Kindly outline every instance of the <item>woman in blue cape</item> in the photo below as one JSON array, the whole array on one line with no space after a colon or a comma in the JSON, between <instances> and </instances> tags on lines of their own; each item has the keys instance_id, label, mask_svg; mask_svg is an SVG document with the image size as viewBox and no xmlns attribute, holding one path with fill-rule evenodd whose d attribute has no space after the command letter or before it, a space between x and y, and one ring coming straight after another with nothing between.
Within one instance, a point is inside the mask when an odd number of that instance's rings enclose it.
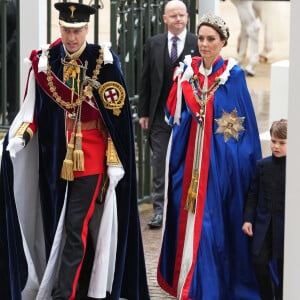
<instances>
[{"instance_id":1,"label":"woman in blue cape","mask_svg":"<svg viewBox=\"0 0 300 300\"><path fill-rule=\"evenodd\" d=\"M232 59L224 60L220 55L221 48L226 46L229 35L228 27L221 18L212 14L207 14L201 18L198 28L198 46L202 57L186 57L184 63L174 72L174 83L168 100L166 112L169 122L173 127L166 163L165 220L163 230L163 238L158 270L158 282L163 289L179 299L228 300L256 300L260 299L251 261L248 242L242 232L243 213L244 203L254 171L256 162L261 156L259 136L255 115L243 71Z\"/></svg>"}]
</instances>

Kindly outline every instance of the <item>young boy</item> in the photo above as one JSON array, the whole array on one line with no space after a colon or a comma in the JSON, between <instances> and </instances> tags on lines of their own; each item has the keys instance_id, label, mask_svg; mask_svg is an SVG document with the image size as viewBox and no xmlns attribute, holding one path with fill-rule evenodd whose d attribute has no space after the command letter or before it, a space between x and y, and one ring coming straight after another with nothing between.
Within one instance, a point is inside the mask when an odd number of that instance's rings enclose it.
<instances>
[{"instance_id":1,"label":"young boy","mask_svg":"<svg viewBox=\"0 0 300 300\"><path fill-rule=\"evenodd\" d=\"M251 185L246 204L244 214L244 223L242 229L244 233L252 237L252 249L254 268L259 287L262 300L267 300L274 299L274 290L272 282L272 277L269 262L274 259L277 263L279 284L278 293L279 299L282 299L283 270L284 228L285 192L285 176L286 162L287 140L287 120L282 119L273 123L270 129L272 155L257 162L255 177Z\"/></svg>"}]
</instances>

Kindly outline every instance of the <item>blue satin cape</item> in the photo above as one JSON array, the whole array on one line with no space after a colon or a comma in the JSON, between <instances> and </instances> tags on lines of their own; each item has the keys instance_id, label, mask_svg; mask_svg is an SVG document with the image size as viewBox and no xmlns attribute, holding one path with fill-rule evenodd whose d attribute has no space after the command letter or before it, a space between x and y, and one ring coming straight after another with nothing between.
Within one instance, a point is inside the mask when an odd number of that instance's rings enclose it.
<instances>
[{"instance_id":1,"label":"blue satin cape","mask_svg":"<svg viewBox=\"0 0 300 300\"><path fill-rule=\"evenodd\" d=\"M170 155L167 170L168 174L166 207L167 211L160 260L158 267L158 282L163 289L179 299L216 300L256 300L260 299L251 261L248 238L242 231L244 201L254 172L256 161L261 158L261 151L258 130L254 110L246 84L244 72L236 65L231 68L227 81L218 88L213 99L213 109L212 128L208 169L208 175L203 215L201 228L195 228L194 236L201 233L199 245L193 245L197 250L195 256L195 266L190 271L191 281L184 286L186 298L178 296L178 279L180 270L182 253L179 249L183 249L186 224L181 217L184 213L182 203L186 201L182 197L183 186L185 181L184 173L187 164L191 163L191 158L187 156L188 151L189 137L195 116L183 100L180 125L174 124L170 145ZM223 134L216 134L218 125L214 120L221 118L223 111L229 113L236 109L238 117L245 117L243 123L244 131L239 131L238 140L232 137L226 143ZM210 78L224 66L225 61L221 58L214 63ZM200 58L197 70L202 62Z\"/></svg>"}]
</instances>

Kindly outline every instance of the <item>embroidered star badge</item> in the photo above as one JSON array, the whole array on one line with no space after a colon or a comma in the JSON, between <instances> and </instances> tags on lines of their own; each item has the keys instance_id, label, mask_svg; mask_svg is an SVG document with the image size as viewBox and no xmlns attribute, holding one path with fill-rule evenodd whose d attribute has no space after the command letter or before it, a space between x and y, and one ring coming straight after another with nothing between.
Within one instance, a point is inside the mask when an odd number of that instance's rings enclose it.
<instances>
[{"instance_id":1,"label":"embroidered star badge","mask_svg":"<svg viewBox=\"0 0 300 300\"><path fill-rule=\"evenodd\" d=\"M242 124L245 118L246 117L238 117L236 108L230 113L228 113L223 110L221 118L215 120L219 127L218 128L215 133L218 134L224 134L224 141L226 142L232 137L236 139L238 141L239 136L239 132L244 131L245 129Z\"/></svg>"}]
</instances>

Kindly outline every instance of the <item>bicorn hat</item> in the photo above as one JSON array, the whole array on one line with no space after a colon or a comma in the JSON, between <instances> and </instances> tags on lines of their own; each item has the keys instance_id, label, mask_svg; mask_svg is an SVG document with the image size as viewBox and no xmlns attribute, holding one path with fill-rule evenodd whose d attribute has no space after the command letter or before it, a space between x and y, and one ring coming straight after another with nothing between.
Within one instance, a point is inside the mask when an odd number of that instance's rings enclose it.
<instances>
[{"instance_id":1,"label":"bicorn hat","mask_svg":"<svg viewBox=\"0 0 300 300\"><path fill-rule=\"evenodd\" d=\"M89 22L90 16L96 12L96 8L91 6L79 3L67 2L60 2L54 4L55 8L59 11L59 24L64 27L71 28L79 28L84 26Z\"/></svg>"}]
</instances>

